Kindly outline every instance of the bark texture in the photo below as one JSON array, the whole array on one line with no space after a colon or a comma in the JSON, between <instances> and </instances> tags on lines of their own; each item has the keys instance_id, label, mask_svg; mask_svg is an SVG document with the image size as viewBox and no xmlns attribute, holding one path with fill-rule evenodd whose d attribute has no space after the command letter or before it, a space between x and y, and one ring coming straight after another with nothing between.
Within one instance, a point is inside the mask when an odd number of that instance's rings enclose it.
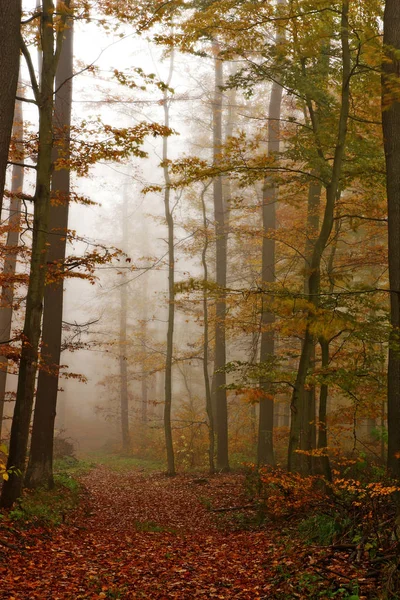
<instances>
[{"instance_id":1,"label":"bark texture","mask_svg":"<svg viewBox=\"0 0 400 600\"><path fill-rule=\"evenodd\" d=\"M6 255L3 272L10 280L3 284L1 294L0 317L0 343L5 343L10 339L12 322L14 291L14 278L16 270L20 228L21 210L21 201L18 196L22 191L23 187L24 173L23 167L14 165L12 170L11 193L9 219L9 230L7 235L6 248ZM15 106L13 135L16 141L16 149L21 159L23 155L23 119L22 102L17 101ZM6 356L0 356L0 439L1 441L3 419L8 361Z\"/></svg>"},{"instance_id":2,"label":"bark texture","mask_svg":"<svg viewBox=\"0 0 400 600\"><path fill-rule=\"evenodd\" d=\"M130 453L129 409L128 382L128 365L126 353L127 353L127 322L128 300L128 292L125 281L120 287L120 321L119 344L120 388L120 416L122 447L122 451L125 455ZM122 212L122 248L126 253L128 241L128 199L127 190L125 187L124 194Z\"/></svg>"},{"instance_id":3,"label":"bark texture","mask_svg":"<svg viewBox=\"0 0 400 600\"><path fill-rule=\"evenodd\" d=\"M269 284L274 283L276 278L275 267L275 240L274 235L276 228L276 203L278 199L278 186L273 177L267 176L264 180L263 189L262 220L263 228L261 284L263 292L262 298L261 321L260 362L266 364L275 354L275 336L272 328L276 316L269 309L266 294ZM258 464L274 465L273 431L274 419L274 399L271 389L271 385L266 378L260 378L260 387L264 394L260 401L257 454ZM268 155L277 157L280 150L280 120L283 89L279 82L273 82L272 86L268 112ZM278 29L276 36L277 43L281 42L284 34ZM282 0L277 3L282 4Z\"/></svg>"},{"instance_id":4,"label":"bark texture","mask_svg":"<svg viewBox=\"0 0 400 600\"><path fill-rule=\"evenodd\" d=\"M167 340L165 375L165 395L164 418L164 425L167 459L167 474L171 476L175 475L175 462L173 444L171 419L172 403L172 377L173 355L173 343L175 316L175 258L174 235L174 227L173 212L170 205L171 191L171 185L168 162L168 139L165 135L163 139L163 167L165 187L164 194L164 208L168 231L168 317ZM169 127L169 107L168 88L164 92L163 104L164 110L164 123L165 127ZM174 60L171 54L170 69L167 84L169 87L172 77Z\"/></svg>"},{"instance_id":5,"label":"bark texture","mask_svg":"<svg viewBox=\"0 0 400 600\"><path fill-rule=\"evenodd\" d=\"M68 223L70 180L69 168L57 169L52 173L51 195L52 199L49 214L49 246L47 260L49 280L45 288L42 333L42 349L41 353L42 367L39 371L29 462L25 482L28 487L35 488L39 486L53 487L53 454L54 424L56 415L62 336L63 294L64 279L63 275ZM69 159L69 133L71 118L73 61L73 39L72 20L68 20L67 27L64 32L62 48L55 78L56 89L53 122L55 145L53 151L53 161Z\"/></svg>"},{"instance_id":6,"label":"bark texture","mask_svg":"<svg viewBox=\"0 0 400 600\"><path fill-rule=\"evenodd\" d=\"M314 245L310 266L310 273L308 279L308 300L310 305L306 317L306 328L303 341L298 369L292 396L291 407L292 414L288 453L288 470L309 474L311 462L310 455L310 410L307 401L306 381L311 362L312 354L314 347L314 337L312 333L313 315L319 303L319 299L321 272L321 261L331 233L334 221L334 212L340 188L340 182L345 148L350 101L350 86L351 66L349 42L349 25L348 20L349 0L343 0L342 5L341 28L340 36L341 40L342 73L340 110L337 127L336 141L330 176L325 184L326 192L326 199L323 217L320 229ZM312 114L311 105L308 111ZM312 119L315 129L315 119Z\"/></svg>"},{"instance_id":7,"label":"bark texture","mask_svg":"<svg viewBox=\"0 0 400 600\"><path fill-rule=\"evenodd\" d=\"M9 148L13 123L15 100L17 89L19 69L20 53L20 32L21 10L21 0L0 0L0 73L1 77L0 96L0 215L1 215L5 182Z\"/></svg>"},{"instance_id":8,"label":"bark texture","mask_svg":"<svg viewBox=\"0 0 400 600\"><path fill-rule=\"evenodd\" d=\"M7 467L14 469L9 478L2 486L1 505L9 508L21 494L25 466L37 368L46 272L52 168L53 132L53 91L57 61L62 46L63 31L58 31L56 47L53 18L55 4L50 0L43 0L40 27L42 53L43 57L41 74L40 87L37 82L32 67L30 70L35 97L39 111L39 147L35 189L32 246L29 283L28 287L19 372ZM23 45L23 51L28 63L32 65L27 49ZM66 13L63 18L65 23Z\"/></svg>"},{"instance_id":9,"label":"bark texture","mask_svg":"<svg viewBox=\"0 0 400 600\"><path fill-rule=\"evenodd\" d=\"M226 362L226 327L225 323L226 307L227 248L222 176L218 175L213 180L214 213L216 241L216 281L218 288L218 295L216 303L214 370L215 390L216 417L217 456L216 465L218 470L229 471L228 445L228 419L226 386L226 375L224 370ZM214 55L215 81L213 108L213 158L214 166L218 167L219 156L222 144L223 72L223 63L219 56L219 48L218 43L214 41L213 46Z\"/></svg>"},{"instance_id":10,"label":"bark texture","mask_svg":"<svg viewBox=\"0 0 400 600\"><path fill-rule=\"evenodd\" d=\"M400 61L398 55L400 51L400 3L396 0L386 0L384 15L384 34L383 41L386 60L383 65L382 88L382 114L385 156L386 160L386 179L388 210L389 275L390 289L390 314L392 331L390 338L388 364L388 469L393 476L400 479L400 298L400 143L400 102L391 93L394 78L398 81L399 77Z\"/></svg>"},{"instance_id":11,"label":"bark texture","mask_svg":"<svg viewBox=\"0 0 400 600\"><path fill-rule=\"evenodd\" d=\"M202 250L202 260L204 287L203 290L203 315L204 323L203 346L203 374L205 387L206 405L206 409L208 420L209 446L208 450L209 460L209 469L210 473L215 473L215 467L214 455L215 451L215 432L214 417L212 403L212 396L208 369L209 355L209 327L208 304L208 297L207 290L208 276L207 253L209 242L207 230L208 226L206 211L205 196L206 188L203 188L201 195L201 201L203 218L204 238L204 242Z\"/></svg>"}]
</instances>

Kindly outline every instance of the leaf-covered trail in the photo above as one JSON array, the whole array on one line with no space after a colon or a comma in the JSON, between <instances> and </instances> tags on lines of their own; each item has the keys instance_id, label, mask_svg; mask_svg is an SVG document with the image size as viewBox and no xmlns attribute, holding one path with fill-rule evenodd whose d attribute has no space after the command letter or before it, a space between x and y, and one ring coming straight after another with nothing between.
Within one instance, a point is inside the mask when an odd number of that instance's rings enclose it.
<instances>
[{"instance_id":1,"label":"leaf-covered trail","mask_svg":"<svg viewBox=\"0 0 400 600\"><path fill-rule=\"evenodd\" d=\"M68 516L65 523L58 528L29 530L25 532L18 551L6 547L1 557L0 578L0 598L10 600L34 599L47 600L88 598L165 599L219 598L255 600L260 599L308 598L291 588L290 579L277 576L283 570L296 572L309 566L309 555L301 545L290 545L288 535L281 536L277 527L260 531L246 531L223 527L219 521L226 513L213 513L206 507L209 503L216 507L244 504L242 480L239 475L226 475L197 482L191 477L166 478L162 475L145 475L139 472L115 473L103 467L98 467L82 478L87 493L78 512Z\"/></svg>"}]
</instances>

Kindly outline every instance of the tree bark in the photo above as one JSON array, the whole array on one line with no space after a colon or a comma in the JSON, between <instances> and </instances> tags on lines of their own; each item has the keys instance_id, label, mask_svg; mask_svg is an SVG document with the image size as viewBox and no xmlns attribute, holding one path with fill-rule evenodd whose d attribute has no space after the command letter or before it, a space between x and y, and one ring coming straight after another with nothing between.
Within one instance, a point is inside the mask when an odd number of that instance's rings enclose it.
<instances>
[{"instance_id":1,"label":"tree bark","mask_svg":"<svg viewBox=\"0 0 400 600\"><path fill-rule=\"evenodd\" d=\"M39 146L34 204L33 232L29 282L26 303L26 308L15 407L12 425L7 469L13 468L9 478L2 486L1 505L9 508L21 494L24 474L37 368L46 271L52 165L53 133L53 92L56 68L62 42L63 32L58 30L56 49L55 43L53 15L55 6L51 0L43 0L40 30L43 57L40 88L31 70L32 83L39 111ZM26 46L23 51L28 60ZM61 21L65 23L66 12Z\"/></svg>"},{"instance_id":2,"label":"tree bark","mask_svg":"<svg viewBox=\"0 0 400 600\"><path fill-rule=\"evenodd\" d=\"M7 235L6 248L6 255L3 272L6 277L10 278L8 282L3 283L1 294L0 317L0 343L5 343L10 339L12 322L14 291L14 278L16 271L20 227L21 211L21 201L17 194L22 193L24 177L24 168L14 164L12 172L11 193L9 219L9 230ZM23 153L23 119L22 102L17 100L15 108L13 134L16 140L16 150L22 159ZM2 436L2 427L4 411L5 395L7 375L8 359L4 356L0 356L0 441Z\"/></svg>"},{"instance_id":3,"label":"tree bark","mask_svg":"<svg viewBox=\"0 0 400 600\"><path fill-rule=\"evenodd\" d=\"M214 373L215 385L216 419L217 457L216 463L217 469L224 472L229 471L228 444L228 419L225 366L226 362L226 327L225 323L226 307L227 248L222 177L218 174L213 180L214 213L216 241L216 281L218 288L218 296L216 302L215 347ZM222 143L222 110L223 94L222 90L223 80L223 63L219 56L219 45L215 40L213 44L215 75L215 83L213 107L213 160L214 166L218 166Z\"/></svg>"},{"instance_id":4,"label":"tree bark","mask_svg":"<svg viewBox=\"0 0 400 600\"><path fill-rule=\"evenodd\" d=\"M306 320L306 328L291 403L292 416L288 452L288 467L290 471L297 471L306 474L310 474L309 437L309 417L310 413L307 401L305 386L314 344L314 337L311 330L314 312L319 303L320 280L321 274L321 260L332 230L334 219L334 211L340 188L340 180L346 141L350 99L350 87L351 65L350 59L348 14L349 0L343 0L342 5L341 31L342 69L341 98L341 106L337 129L337 136L330 178L326 185L326 203L321 227L313 249L308 285L310 307L307 311Z\"/></svg>"},{"instance_id":5,"label":"tree bark","mask_svg":"<svg viewBox=\"0 0 400 600\"><path fill-rule=\"evenodd\" d=\"M309 184L307 206L307 222L305 252L305 267L304 290L305 295L309 296L309 281L313 251L319 229L319 214L321 199L322 183L313 181ZM305 434L307 447L311 450L316 449L316 390L314 384L304 390L305 400L305 405L308 415L305 425L306 429ZM310 355L310 369L314 368L316 356L315 339L314 337ZM308 470L312 473L314 463L312 455L308 456ZM318 174L314 171L314 175Z\"/></svg>"},{"instance_id":6,"label":"tree bark","mask_svg":"<svg viewBox=\"0 0 400 600\"><path fill-rule=\"evenodd\" d=\"M272 328L275 321L275 314L268 309L265 293L268 288L268 284L274 283L276 278L275 267L275 242L274 235L276 228L276 203L278 199L278 186L273 177L268 176L264 179L262 199L262 219L263 227L261 285L263 292L262 301L261 320L260 363L267 363L270 358L274 356L275 350L275 336ZM273 443L274 411L274 399L271 389L271 385L265 378L261 378L259 384L264 396L260 399L257 456L258 465L266 464L273 465L275 461ZM281 109L283 89L279 82L272 83L268 114L268 155L277 157L280 150L280 127ZM276 35L276 43L281 42L284 34L278 29ZM282 0L277 3L282 4Z\"/></svg>"},{"instance_id":7,"label":"tree bark","mask_svg":"<svg viewBox=\"0 0 400 600\"><path fill-rule=\"evenodd\" d=\"M127 345L127 322L128 298L126 280L120 287L120 321L119 344L120 389L120 422L121 428L122 450L123 454L128 455L130 451L129 407L128 378ZM122 250L127 252L128 236L128 199L127 190L125 186L122 211Z\"/></svg>"},{"instance_id":8,"label":"tree bark","mask_svg":"<svg viewBox=\"0 0 400 600\"><path fill-rule=\"evenodd\" d=\"M400 100L392 95L393 79L397 79L398 86L400 62L398 55L400 48L400 3L396 0L386 0L384 15L384 34L383 39L385 58L383 65L382 86L382 113L384 144L386 163L386 178L388 213L389 275L390 291L390 308L391 332L389 345L388 368L388 453L387 464L390 475L400 479L400 234Z\"/></svg>"},{"instance_id":9,"label":"tree bark","mask_svg":"<svg viewBox=\"0 0 400 600\"><path fill-rule=\"evenodd\" d=\"M328 444L327 431L327 415L328 385L326 382L322 382L320 389L319 408L318 431L318 442L317 446L319 450L325 450L325 454L319 456L317 461L319 469L324 476L328 481L332 481L332 475L329 458L326 452ZM320 338L321 355L322 359L321 363L322 369L329 367L329 343L325 338Z\"/></svg>"},{"instance_id":10,"label":"tree bark","mask_svg":"<svg viewBox=\"0 0 400 600\"><path fill-rule=\"evenodd\" d=\"M163 169L165 186L164 195L164 203L165 215L168 231L168 320L165 377L164 430L165 434L167 461L167 474L171 476L175 476L175 462L173 444L171 421L172 401L172 375L173 353L173 344L175 313L175 259L174 236L174 224L173 215L170 204L171 186L168 161L168 136L163 136ZM173 73L174 57L172 52L170 62L170 68L163 100L164 116L164 123L165 127L169 127L169 107L168 86L170 85Z\"/></svg>"},{"instance_id":11,"label":"tree bark","mask_svg":"<svg viewBox=\"0 0 400 600\"><path fill-rule=\"evenodd\" d=\"M207 222L205 198L206 187L204 187L201 194L202 211L203 215L204 241L202 252L203 280L204 281L203 294L203 317L204 323L203 346L203 374L205 387L206 405L206 410L208 418L209 448L208 447L209 463L209 470L212 475L215 471L215 463L214 459L215 447L215 431L211 389L208 369L209 355L209 329L208 306L208 295L207 290L208 276L207 253L209 242L207 231Z\"/></svg>"},{"instance_id":12,"label":"tree bark","mask_svg":"<svg viewBox=\"0 0 400 600\"><path fill-rule=\"evenodd\" d=\"M14 111L18 80L20 55L20 36L21 4L21 0L0 0L0 71L2 83L0 87L0 105L1 109L0 114L0 216L1 216L9 148L13 124Z\"/></svg>"},{"instance_id":13,"label":"tree bark","mask_svg":"<svg viewBox=\"0 0 400 600\"><path fill-rule=\"evenodd\" d=\"M59 371L62 337L63 295L64 279L63 275L66 246L68 223L70 184L70 173L68 168L53 170L51 186L51 201L49 215L49 244L47 262L49 277L44 293L43 327L41 356L42 366L39 372L35 406L30 454L25 483L30 488L44 486L49 488L53 487L53 444L59 380ZM69 133L71 120L73 60L73 21L68 19L55 78L56 89L53 122L54 137L56 144L53 150L53 163L59 159L68 160L70 151Z\"/></svg>"}]
</instances>

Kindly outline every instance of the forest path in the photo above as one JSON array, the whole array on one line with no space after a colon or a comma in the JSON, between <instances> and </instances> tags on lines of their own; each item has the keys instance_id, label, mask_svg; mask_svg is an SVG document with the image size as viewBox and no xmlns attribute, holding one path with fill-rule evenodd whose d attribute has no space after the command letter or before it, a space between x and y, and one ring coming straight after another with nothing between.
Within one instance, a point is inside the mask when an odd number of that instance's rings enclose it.
<instances>
[{"instance_id":1,"label":"forest path","mask_svg":"<svg viewBox=\"0 0 400 600\"><path fill-rule=\"evenodd\" d=\"M234 529L234 512L211 513L209 507L237 506L248 502L243 495L243 477L239 475L223 475L197 480L192 476L166 477L160 474L145 474L139 471L113 472L103 466L99 466L80 478L86 489L80 510L66 516L66 522L59 527L30 529L25 532L19 551L6 547L0 558L0 600L36 600L121 598L126 599L172 599L187 600L197 598L239 599L246 600L269 599L310 598L314 596L296 592L291 582L310 566L310 552L287 533L282 532L282 525L254 531Z\"/></svg>"}]
</instances>

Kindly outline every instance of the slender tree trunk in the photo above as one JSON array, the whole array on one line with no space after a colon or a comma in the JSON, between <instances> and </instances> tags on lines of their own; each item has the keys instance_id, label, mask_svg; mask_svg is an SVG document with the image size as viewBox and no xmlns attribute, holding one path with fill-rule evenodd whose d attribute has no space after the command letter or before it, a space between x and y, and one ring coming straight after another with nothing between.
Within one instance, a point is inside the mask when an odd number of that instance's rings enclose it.
<instances>
[{"instance_id":1,"label":"slender tree trunk","mask_svg":"<svg viewBox=\"0 0 400 600\"><path fill-rule=\"evenodd\" d=\"M265 177L263 187L262 221L263 225L261 286L263 290L261 316L260 363L267 363L270 358L274 356L275 350L275 337L272 327L276 317L268 308L265 293L268 288L268 284L275 282L275 242L274 235L276 228L276 203L278 199L278 186L273 177ZM271 385L265 378L261 378L259 384L264 396L260 399L259 414L259 423L257 456L258 464L274 464L273 434L274 418L274 400L271 390ZM280 126L281 110L283 87L277 82L273 82L271 92L268 114L268 155L277 157L280 149ZM279 29L276 35L276 43L282 42L283 34ZM278 4L283 4L282 0Z\"/></svg>"},{"instance_id":2,"label":"slender tree trunk","mask_svg":"<svg viewBox=\"0 0 400 600\"><path fill-rule=\"evenodd\" d=\"M307 206L307 232L305 248L305 267L304 290L305 295L309 296L309 280L313 251L319 229L319 215L322 187L322 183L313 181L309 184ZM305 406L308 411L308 416L305 425L306 430L305 434L307 441L307 447L311 450L316 448L316 390L314 385L310 385L304 392L305 398ZM314 367L316 358L315 345L315 338L313 338L312 346L310 356L310 369ZM312 473L314 462L312 455L307 457L308 461L308 470ZM314 172L315 176L318 173Z\"/></svg>"},{"instance_id":3,"label":"slender tree trunk","mask_svg":"<svg viewBox=\"0 0 400 600\"><path fill-rule=\"evenodd\" d=\"M327 382L322 382L320 389L319 408L318 431L318 449L326 451L328 445L327 432L327 405L329 388ZM325 453L319 456L317 461L321 472L328 481L332 481L332 474L328 455ZM321 363L322 369L326 369L329 365L329 343L325 338L320 338L321 356Z\"/></svg>"},{"instance_id":4,"label":"slender tree trunk","mask_svg":"<svg viewBox=\"0 0 400 600\"><path fill-rule=\"evenodd\" d=\"M12 130L16 94L17 90L20 55L20 36L21 4L21 0L1 0L0 5L0 72L1 76L0 97L0 213L1 216L9 148Z\"/></svg>"},{"instance_id":5,"label":"slender tree trunk","mask_svg":"<svg viewBox=\"0 0 400 600\"><path fill-rule=\"evenodd\" d=\"M167 459L167 474L171 476L175 475L175 462L173 444L171 421L172 397L172 375L173 353L173 344L175 313L175 259L174 236L174 225L172 209L170 205L171 185L168 162L168 137L163 137L163 169L165 186L164 195L164 202L165 214L168 230L168 320L165 377L165 391L164 424ZM164 92L163 106L164 108L164 123L165 127L169 127L169 105L168 88ZM173 73L174 57L172 52L170 62L170 68L166 86L170 85Z\"/></svg>"},{"instance_id":6,"label":"slender tree trunk","mask_svg":"<svg viewBox=\"0 0 400 600\"><path fill-rule=\"evenodd\" d=\"M382 112L384 144L386 163L386 179L388 210L389 275L390 291L390 314L392 331L390 336L388 366L388 457L387 462L389 473L395 477L400 479L400 234L400 103L397 97L393 97L394 78L399 82L400 62L398 55L400 51L400 3L396 0L386 0L384 15L384 35L383 40L386 59L383 64L382 89Z\"/></svg>"},{"instance_id":7,"label":"slender tree trunk","mask_svg":"<svg viewBox=\"0 0 400 600\"><path fill-rule=\"evenodd\" d=\"M51 202L49 216L49 246L47 258L48 281L45 288L42 333L42 367L39 371L29 461L25 481L26 487L35 488L40 486L53 487L53 444L59 380L59 371L62 337L63 295L64 280L63 276L68 224L70 184L70 173L68 168L54 170L52 175L51 190ZM64 34L62 49L57 67L55 82L56 89L53 122L55 145L53 152L53 162L59 159L68 160L70 151L70 134L72 95L73 53L73 21L69 19Z\"/></svg>"},{"instance_id":8,"label":"slender tree trunk","mask_svg":"<svg viewBox=\"0 0 400 600\"><path fill-rule=\"evenodd\" d=\"M145 348L145 342L147 330L146 324L147 322L147 311L146 307L145 307L141 325L141 330L142 350L143 354L142 365L141 393L141 419L142 423L146 428L148 421L148 396L149 376L147 370L145 355L144 356ZM147 285L144 294L145 302L147 302Z\"/></svg>"},{"instance_id":9,"label":"slender tree trunk","mask_svg":"<svg viewBox=\"0 0 400 600\"><path fill-rule=\"evenodd\" d=\"M3 283L1 294L0 317L0 343L6 343L10 339L12 322L14 291L14 278L16 271L19 237L21 213L21 201L18 195L23 191L24 171L23 167L14 165L12 170L11 193L9 219L9 230L7 235L6 248L6 255L3 273L8 278L7 282ZM23 119L22 102L17 101L15 106L13 134L16 140L16 151L23 161ZM0 441L2 436L2 427L4 411L5 395L7 375L8 359L4 356L0 356Z\"/></svg>"},{"instance_id":10,"label":"slender tree trunk","mask_svg":"<svg viewBox=\"0 0 400 600\"><path fill-rule=\"evenodd\" d=\"M208 452L209 456L209 469L210 473L215 473L215 467L214 459L215 447L214 417L212 407L212 398L208 368L209 356L209 332L208 301L207 286L208 278L207 253L209 243L207 228L208 224L207 220L205 198L206 187L202 190L201 197L203 218L204 238L204 243L202 251L203 281L204 281L203 294L203 310L204 328L203 351L203 372L205 388L206 402L206 410L208 418L209 446Z\"/></svg>"},{"instance_id":11,"label":"slender tree trunk","mask_svg":"<svg viewBox=\"0 0 400 600\"><path fill-rule=\"evenodd\" d=\"M56 68L62 42L63 32L57 33L57 44L55 49L53 14L55 6L51 0L43 0L43 9L41 17L41 43L43 58L40 90L34 76L33 69L30 70L35 95L39 110L39 149L37 165L36 187L34 198L34 216L29 283L26 302L26 307L18 381L7 468L16 468L2 486L1 505L9 508L21 494L25 465L37 367L46 272L48 231L49 227L50 195L52 167L53 127L53 91ZM28 63L32 64L28 55L26 47L22 48ZM62 19L65 23L66 13Z\"/></svg>"},{"instance_id":12,"label":"slender tree trunk","mask_svg":"<svg viewBox=\"0 0 400 600\"><path fill-rule=\"evenodd\" d=\"M148 296L148 281L145 275L142 287L142 294L144 301L141 317L140 326L140 335L142 350L142 355L141 368L142 372L141 381L141 421L144 426L144 437L146 438L147 433L148 415L148 400L150 381L146 359L146 344L147 334L148 312L149 297ZM147 247L148 233L146 229L144 231L144 247L143 249L147 255L149 254L148 245Z\"/></svg>"},{"instance_id":13,"label":"slender tree trunk","mask_svg":"<svg viewBox=\"0 0 400 600\"><path fill-rule=\"evenodd\" d=\"M216 302L215 347L214 373L215 383L216 413L217 455L217 469L223 471L229 471L228 444L228 419L226 386L226 375L224 370L226 362L226 327L225 323L226 307L227 246L223 195L222 176L214 176L213 185L214 207L216 242L216 282L218 286L218 296ZM218 166L222 143L222 118L223 96L222 90L223 80L223 63L219 56L219 45L215 40L213 44L215 73L215 86L213 106L213 165Z\"/></svg>"},{"instance_id":14,"label":"slender tree trunk","mask_svg":"<svg viewBox=\"0 0 400 600\"><path fill-rule=\"evenodd\" d=\"M319 302L321 267L321 260L332 230L334 219L334 211L340 188L340 179L346 142L350 95L349 89L351 70L349 42L349 31L348 16L349 0L343 0L342 5L341 32L342 72L341 106L330 181L326 186L326 201L323 219L318 237L315 243L311 260L310 274L308 280L309 302L314 306L307 311L305 335L301 351L299 365L293 392L291 405L292 415L288 454L288 470L302 472L306 474L310 473L310 463L309 456L303 454L302 451L310 452L309 439L309 417L310 413L305 392L306 379L310 365L314 340L312 329L313 313Z\"/></svg>"},{"instance_id":15,"label":"slender tree trunk","mask_svg":"<svg viewBox=\"0 0 400 600\"><path fill-rule=\"evenodd\" d=\"M332 475L329 458L327 452L328 440L327 417L327 407L329 387L326 380L321 384L320 391L320 396L318 422L318 439L316 447L320 450L325 452L318 456L313 462L314 471L323 475L328 481L332 481ZM338 217L335 224L335 238L331 245L331 250L328 262L327 271L330 280L329 291L331 294L334 290L335 284L333 272L335 258L337 247L337 237L339 233L340 225L340 221ZM320 335L319 341L321 352L321 366L323 370L329 368L329 351L330 341Z\"/></svg>"},{"instance_id":16,"label":"slender tree trunk","mask_svg":"<svg viewBox=\"0 0 400 600\"><path fill-rule=\"evenodd\" d=\"M125 284L120 286L120 321L119 344L120 389L120 418L122 445L122 452L126 455L130 453L129 407L128 379L127 342L127 326L128 296L126 282L125 280ZM128 236L128 200L127 189L125 186L122 211L122 247L123 251L127 252Z\"/></svg>"}]
</instances>

